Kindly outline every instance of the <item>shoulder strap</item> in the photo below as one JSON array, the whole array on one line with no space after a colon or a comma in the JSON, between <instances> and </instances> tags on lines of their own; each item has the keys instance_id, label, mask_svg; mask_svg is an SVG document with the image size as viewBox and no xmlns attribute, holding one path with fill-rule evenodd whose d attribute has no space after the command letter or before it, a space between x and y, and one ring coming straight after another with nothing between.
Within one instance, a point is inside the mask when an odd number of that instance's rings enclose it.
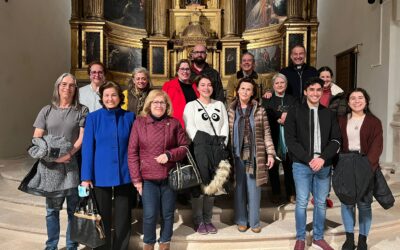
<instances>
[{"instance_id":1,"label":"shoulder strap","mask_svg":"<svg viewBox=\"0 0 400 250\"><path fill-rule=\"evenodd\" d=\"M202 105L200 101L199 102L197 98L196 100L203 109L207 115L208 117L208 119L210 123L212 128L215 135L215 136L219 137L218 136L215 129L213 125L210 117L204 106Z\"/></svg>"}]
</instances>

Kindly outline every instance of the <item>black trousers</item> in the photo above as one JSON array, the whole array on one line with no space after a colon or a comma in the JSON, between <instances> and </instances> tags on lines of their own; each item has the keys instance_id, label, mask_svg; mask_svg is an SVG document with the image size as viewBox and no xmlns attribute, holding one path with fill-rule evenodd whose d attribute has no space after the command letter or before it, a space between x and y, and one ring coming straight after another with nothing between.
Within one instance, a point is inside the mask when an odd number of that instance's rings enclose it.
<instances>
[{"instance_id":1,"label":"black trousers","mask_svg":"<svg viewBox=\"0 0 400 250\"><path fill-rule=\"evenodd\" d=\"M295 189L292 171L292 161L288 156L288 154L286 154L286 159L282 159L282 164L284 171L284 181L286 192L286 193L288 199L291 195L295 195ZM274 167L269 170L269 177L271 184L272 190L272 194L275 195L280 195L281 193L280 185L279 170L279 162L276 161Z\"/></svg>"},{"instance_id":2,"label":"black trousers","mask_svg":"<svg viewBox=\"0 0 400 250\"><path fill-rule=\"evenodd\" d=\"M132 191L133 187L131 183L113 187L94 187L95 195L98 204L99 212L103 220L107 242L106 244L95 249L104 250L128 250L131 231L131 208L133 200ZM111 231L113 219L112 216L114 214L114 236ZM114 213L113 212L113 206L114 208Z\"/></svg>"}]
</instances>

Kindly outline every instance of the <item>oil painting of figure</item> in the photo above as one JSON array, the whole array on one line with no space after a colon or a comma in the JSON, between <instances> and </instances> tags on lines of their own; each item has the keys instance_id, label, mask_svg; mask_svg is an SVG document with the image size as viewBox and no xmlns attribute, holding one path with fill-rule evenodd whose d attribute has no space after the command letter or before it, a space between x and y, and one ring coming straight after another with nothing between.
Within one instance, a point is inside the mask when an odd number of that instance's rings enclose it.
<instances>
[{"instance_id":1,"label":"oil painting of figure","mask_svg":"<svg viewBox=\"0 0 400 250\"><path fill-rule=\"evenodd\" d=\"M119 24L127 26L134 28L145 29L145 0L105 0L104 2L105 18L107 20Z\"/></svg>"},{"instance_id":2,"label":"oil painting of figure","mask_svg":"<svg viewBox=\"0 0 400 250\"><path fill-rule=\"evenodd\" d=\"M286 4L287 0L246 0L246 30L250 29L254 29L266 27L272 24L277 24L282 22L286 17Z\"/></svg>"}]
</instances>

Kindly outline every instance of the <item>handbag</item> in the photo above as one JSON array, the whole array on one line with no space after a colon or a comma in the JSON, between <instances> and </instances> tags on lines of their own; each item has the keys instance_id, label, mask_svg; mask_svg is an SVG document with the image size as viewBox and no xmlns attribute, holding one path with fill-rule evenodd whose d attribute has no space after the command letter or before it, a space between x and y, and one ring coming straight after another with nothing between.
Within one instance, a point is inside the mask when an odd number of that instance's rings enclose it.
<instances>
[{"instance_id":1,"label":"handbag","mask_svg":"<svg viewBox=\"0 0 400 250\"><path fill-rule=\"evenodd\" d=\"M90 188L88 197L80 198L79 202L75 210L74 216L71 223L71 240L78 242L91 248L95 248L104 245L106 241L103 222L99 213L98 212L97 204L95 199L94 190Z\"/></svg>"},{"instance_id":2,"label":"handbag","mask_svg":"<svg viewBox=\"0 0 400 250\"><path fill-rule=\"evenodd\" d=\"M187 151L186 155L187 163L177 162L175 167L169 171L168 179L168 183L171 189L178 191L192 187L200 185L202 182L200 174L197 166L188 148L183 146Z\"/></svg>"},{"instance_id":3,"label":"handbag","mask_svg":"<svg viewBox=\"0 0 400 250\"><path fill-rule=\"evenodd\" d=\"M373 195L380 205L386 210L394 206L395 199L391 191L383 174L380 168L379 168L375 171L374 182Z\"/></svg>"}]
</instances>

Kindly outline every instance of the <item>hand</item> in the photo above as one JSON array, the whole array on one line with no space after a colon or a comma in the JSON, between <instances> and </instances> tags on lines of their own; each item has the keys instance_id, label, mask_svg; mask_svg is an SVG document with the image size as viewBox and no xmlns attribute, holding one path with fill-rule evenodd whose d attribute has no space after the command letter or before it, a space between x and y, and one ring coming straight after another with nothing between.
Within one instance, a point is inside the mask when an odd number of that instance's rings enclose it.
<instances>
[{"instance_id":1,"label":"hand","mask_svg":"<svg viewBox=\"0 0 400 250\"><path fill-rule=\"evenodd\" d=\"M287 112L283 112L280 119L282 126L284 124L287 116Z\"/></svg>"},{"instance_id":2,"label":"hand","mask_svg":"<svg viewBox=\"0 0 400 250\"><path fill-rule=\"evenodd\" d=\"M268 155L267 162L268 169L271 169L274 165L274 161L275 161L273 156L272 155Z\"/></svg>"},{"instance_id":3,"label":"hand","mask_svg":"<svg viewBox=\"0 0 400 250\"><path fill-rule=\"evenodd\" d=\"M155 158L155 160L160 164L164 164L168 162L168 156L166 154L162 154Z\"/></svg>"},{"instance_id":4,"label":"hand","mask_svg":"<svg viewBox=\"0 0 400 250\"><path fill-rule=\"evenodd\" d=\"M272 96L272 92L268 90L264 93L263 98L268 99L270 99Z\"/></svg>"},{"instance_id":5,"label":"hand","mask_svg":"<svg viewBox=\"0 0 400 250\"><path fill-rule=\"evenodd\" d=\"M137 190L142 197L142 191L143 189L142 182L137 182L139 183L134 183L134 185Z\"/></svg>"},{"instance_id":6,"label":"hand","mask_svg":"<svg viewBox=\"0 0 400 250\"><path fill-rule=\"evenodd\" d=\"M81 182L81 186L86 187L88 187L93 188L93 184L91 180L86 180L88 181L83 181Z\"/></svg>"},{"instance_id":7,"label":"hand","mask_svg":"<svg viewBox=\"0 0 400 250\"><path fill-rule=\"evenodd\" d=\"M68 152L68 153L60 157L55 160L56 163L69 163L71 160L72 155Z\"/></svg>"},{"instance_id":8,"label":"hand","mask_svg":"<svg viewBox=\"0 0 400 250\"><path fill-rule=\"evenodd\" d=\"M310 161L309 164L312 170L315 172L319 171L324 165L325 161L325 160L319 157L317 158L315 158Z\"/></svg>"}]
</instances>

